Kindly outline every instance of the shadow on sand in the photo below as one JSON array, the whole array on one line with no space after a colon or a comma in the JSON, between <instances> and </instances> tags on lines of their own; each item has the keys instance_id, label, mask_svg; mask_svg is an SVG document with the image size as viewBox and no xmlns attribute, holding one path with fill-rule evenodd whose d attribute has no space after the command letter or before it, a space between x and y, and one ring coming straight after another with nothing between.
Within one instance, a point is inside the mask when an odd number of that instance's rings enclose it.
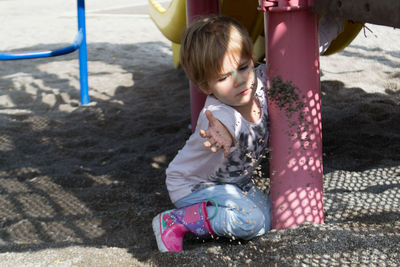
<instances>
[{"instance_id":1,"label":"shadow on sand","mask_svg":"<svg viewBox=\"0 0 400 267\"><path fill-rule=\"evenodd\" d=\"M89 83L96 84L91 90L91 101L96 103L79 108L79 97L76 54L55 58L1 63L0 97L3 101L0 111L0 252L32 251L72 246L115 247L126 248L137 260L159 264L187 263L196 266L206 257L221 261L216 255L231 255L221 262L241 263L240 254L244 250L253 263L294 263L284 257L288 249L319 254L329 250L329 244L324 249L312 247L317 245L313 239L323 231L329 236L339 236L349 241L338 253L343 257L357 245L367 246L353 230L368 231L359 225L363 222L376 222L382 211L378 210L372 214L351 214L337 218L335 214L347 209L345 195L358 190L382 194L390 190L399 190L398 176L400 157L400 116L398 92L392 90L393 95L369 94L358 88L345 88L340 81L322 82L323 102L323 131L324 163L327 189L326 223L353 225L352 228L310 228L306 226L281 232L275 232L249 242L222 239L207 242L205 246L199 246L200 241L190 237L185 240L186 252L178 257L174 254L160 254L157 250L151 227L151 218L159 212L172 207L164 183L166 167L191 133L188 127L190 120L189 92L183 71L156 60L145 65L137 64L155 54L166 58L164 43L145 43L138 45L114 45L99 43L89 46ZM363 179L343 184L342 171L357 172L369 171L381 175L381 167L387 172L383 175L393 176L392 183L387 185L375 184L366 187ZM400 219L400 213L393 211L382 224L370 230L377 234L389 223ZM42 68L47 64L56 64L57 68L76 71L61 77ZM131 77L132 85L122 87L117 77ZM107 60L97 58L97 53L110 54ZM113 86L113 95L101 86ZM384 247L384 238L379 239L378 245ZM326 244L343 241L331 239ZM122 76L113 76L116 69ZM381 204L396 205L397 198L391 203ZM30 47L25 50L34 50L38 47ZM112 80L100 80L105 76ZM122 56L114 51L123 51ZM374 174L364 177L369 180ZM309 254L303 253L306 260Z\"/></svg>"}]
</instances>

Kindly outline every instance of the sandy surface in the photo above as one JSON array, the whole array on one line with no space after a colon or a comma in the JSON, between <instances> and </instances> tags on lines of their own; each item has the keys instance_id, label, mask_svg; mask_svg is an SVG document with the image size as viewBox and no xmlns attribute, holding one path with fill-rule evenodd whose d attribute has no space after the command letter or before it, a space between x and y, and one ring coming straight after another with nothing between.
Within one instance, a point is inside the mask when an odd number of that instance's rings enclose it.
<instances>
[{"instance_id":1,"label":"sandy surface","mask_svg":"<svg viewBox=\"0 0 400 267\"><path fill-rule=\"evenodd\" d=\"M86 0L91 104L83 107L79 105L78 59L76 53L58 58L0 62L0 266L199 266L212 264L216 266L321 265L359 265L400 266L400 103L400 30L372 25L367 25L373 32L361 33L353 43L341 53L321 58L323 119L325 225L305 224L296 228L270 232L249 242L225 239L201 241L189 236L185 240L183 253L163 254L158 252L151 228L151 219L156 213L172 207L164 183L166 167L190 134L189 98L187 81L182 71L173 69L169 41L162 36L146 14L146 0L116 0L112 1ZM0 0L1 36L0 51L49 49L63 46L72 41L76 31L75 1L46 1Z\"/></svg>"}]
</instances>

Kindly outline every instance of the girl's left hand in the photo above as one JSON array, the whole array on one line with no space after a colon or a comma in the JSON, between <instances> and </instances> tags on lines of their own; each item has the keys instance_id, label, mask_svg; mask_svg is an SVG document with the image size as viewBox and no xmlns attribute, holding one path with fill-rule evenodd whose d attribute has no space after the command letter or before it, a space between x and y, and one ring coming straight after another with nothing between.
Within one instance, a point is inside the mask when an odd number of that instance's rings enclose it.
<instances>
[{"instance_id":1,"label":"girl's left hand","mask_svg":"<svg viewBox=\"0 0 400 267\"><path fill-rule=\"evenodd\" d=\"M209 128L206 130L200 130L200 136L209 139L203 143L205 147L210 148L212 152L216 152L220 149L224 149L224 156L227 157L229 156L230 150L233 144L233 138L228 130L219 120L215 118L209 110L205 111L206 116L209 121Z\"/></svg>"}]
</instances>

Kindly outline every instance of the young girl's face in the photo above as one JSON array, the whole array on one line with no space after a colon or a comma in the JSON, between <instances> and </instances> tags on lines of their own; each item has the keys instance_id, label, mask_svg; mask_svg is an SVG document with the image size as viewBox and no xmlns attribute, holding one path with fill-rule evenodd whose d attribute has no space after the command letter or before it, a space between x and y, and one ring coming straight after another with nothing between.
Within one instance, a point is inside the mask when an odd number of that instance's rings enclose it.
<instances>
[{"instance_id":1,"label":"young girl's face","mask_svg":"<svg viewBox=\"0 0 400 267\"><path fill-rule=\"evenodd\" d=\"M233 107L238 110L242 108L252 104L255 93L257 87L254 70L254 64L251 58L240 58L240 53L228 53L224 56L221 73L218 77L208 82L208 92L213 95L222 102Z\"/></svg>"}]
</instances>

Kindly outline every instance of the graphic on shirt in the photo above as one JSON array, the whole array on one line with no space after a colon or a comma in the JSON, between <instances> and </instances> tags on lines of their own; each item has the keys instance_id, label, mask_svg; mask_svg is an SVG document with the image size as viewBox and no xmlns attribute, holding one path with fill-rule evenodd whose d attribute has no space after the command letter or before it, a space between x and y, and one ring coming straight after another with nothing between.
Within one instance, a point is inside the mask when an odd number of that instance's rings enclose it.
<instances>
[{"instance_id":1,"label":"graphic on shirt","mask_svg":"<svg viewBox=\"0 0 400 267\"><path fill-rule=\"evenodd\" d=\"M237 185L243 189L249 184L256 168L260 163L267 147L268 133L267 129L268 119L267 114L264 114L259 125L249 126L248 130L240 133L238 142L238 146L229 156L226 163L221 167L218 170L215 175L211 176L209 179L217 184L224 184L228 183Z\"/></svg>"}]
</instances>

